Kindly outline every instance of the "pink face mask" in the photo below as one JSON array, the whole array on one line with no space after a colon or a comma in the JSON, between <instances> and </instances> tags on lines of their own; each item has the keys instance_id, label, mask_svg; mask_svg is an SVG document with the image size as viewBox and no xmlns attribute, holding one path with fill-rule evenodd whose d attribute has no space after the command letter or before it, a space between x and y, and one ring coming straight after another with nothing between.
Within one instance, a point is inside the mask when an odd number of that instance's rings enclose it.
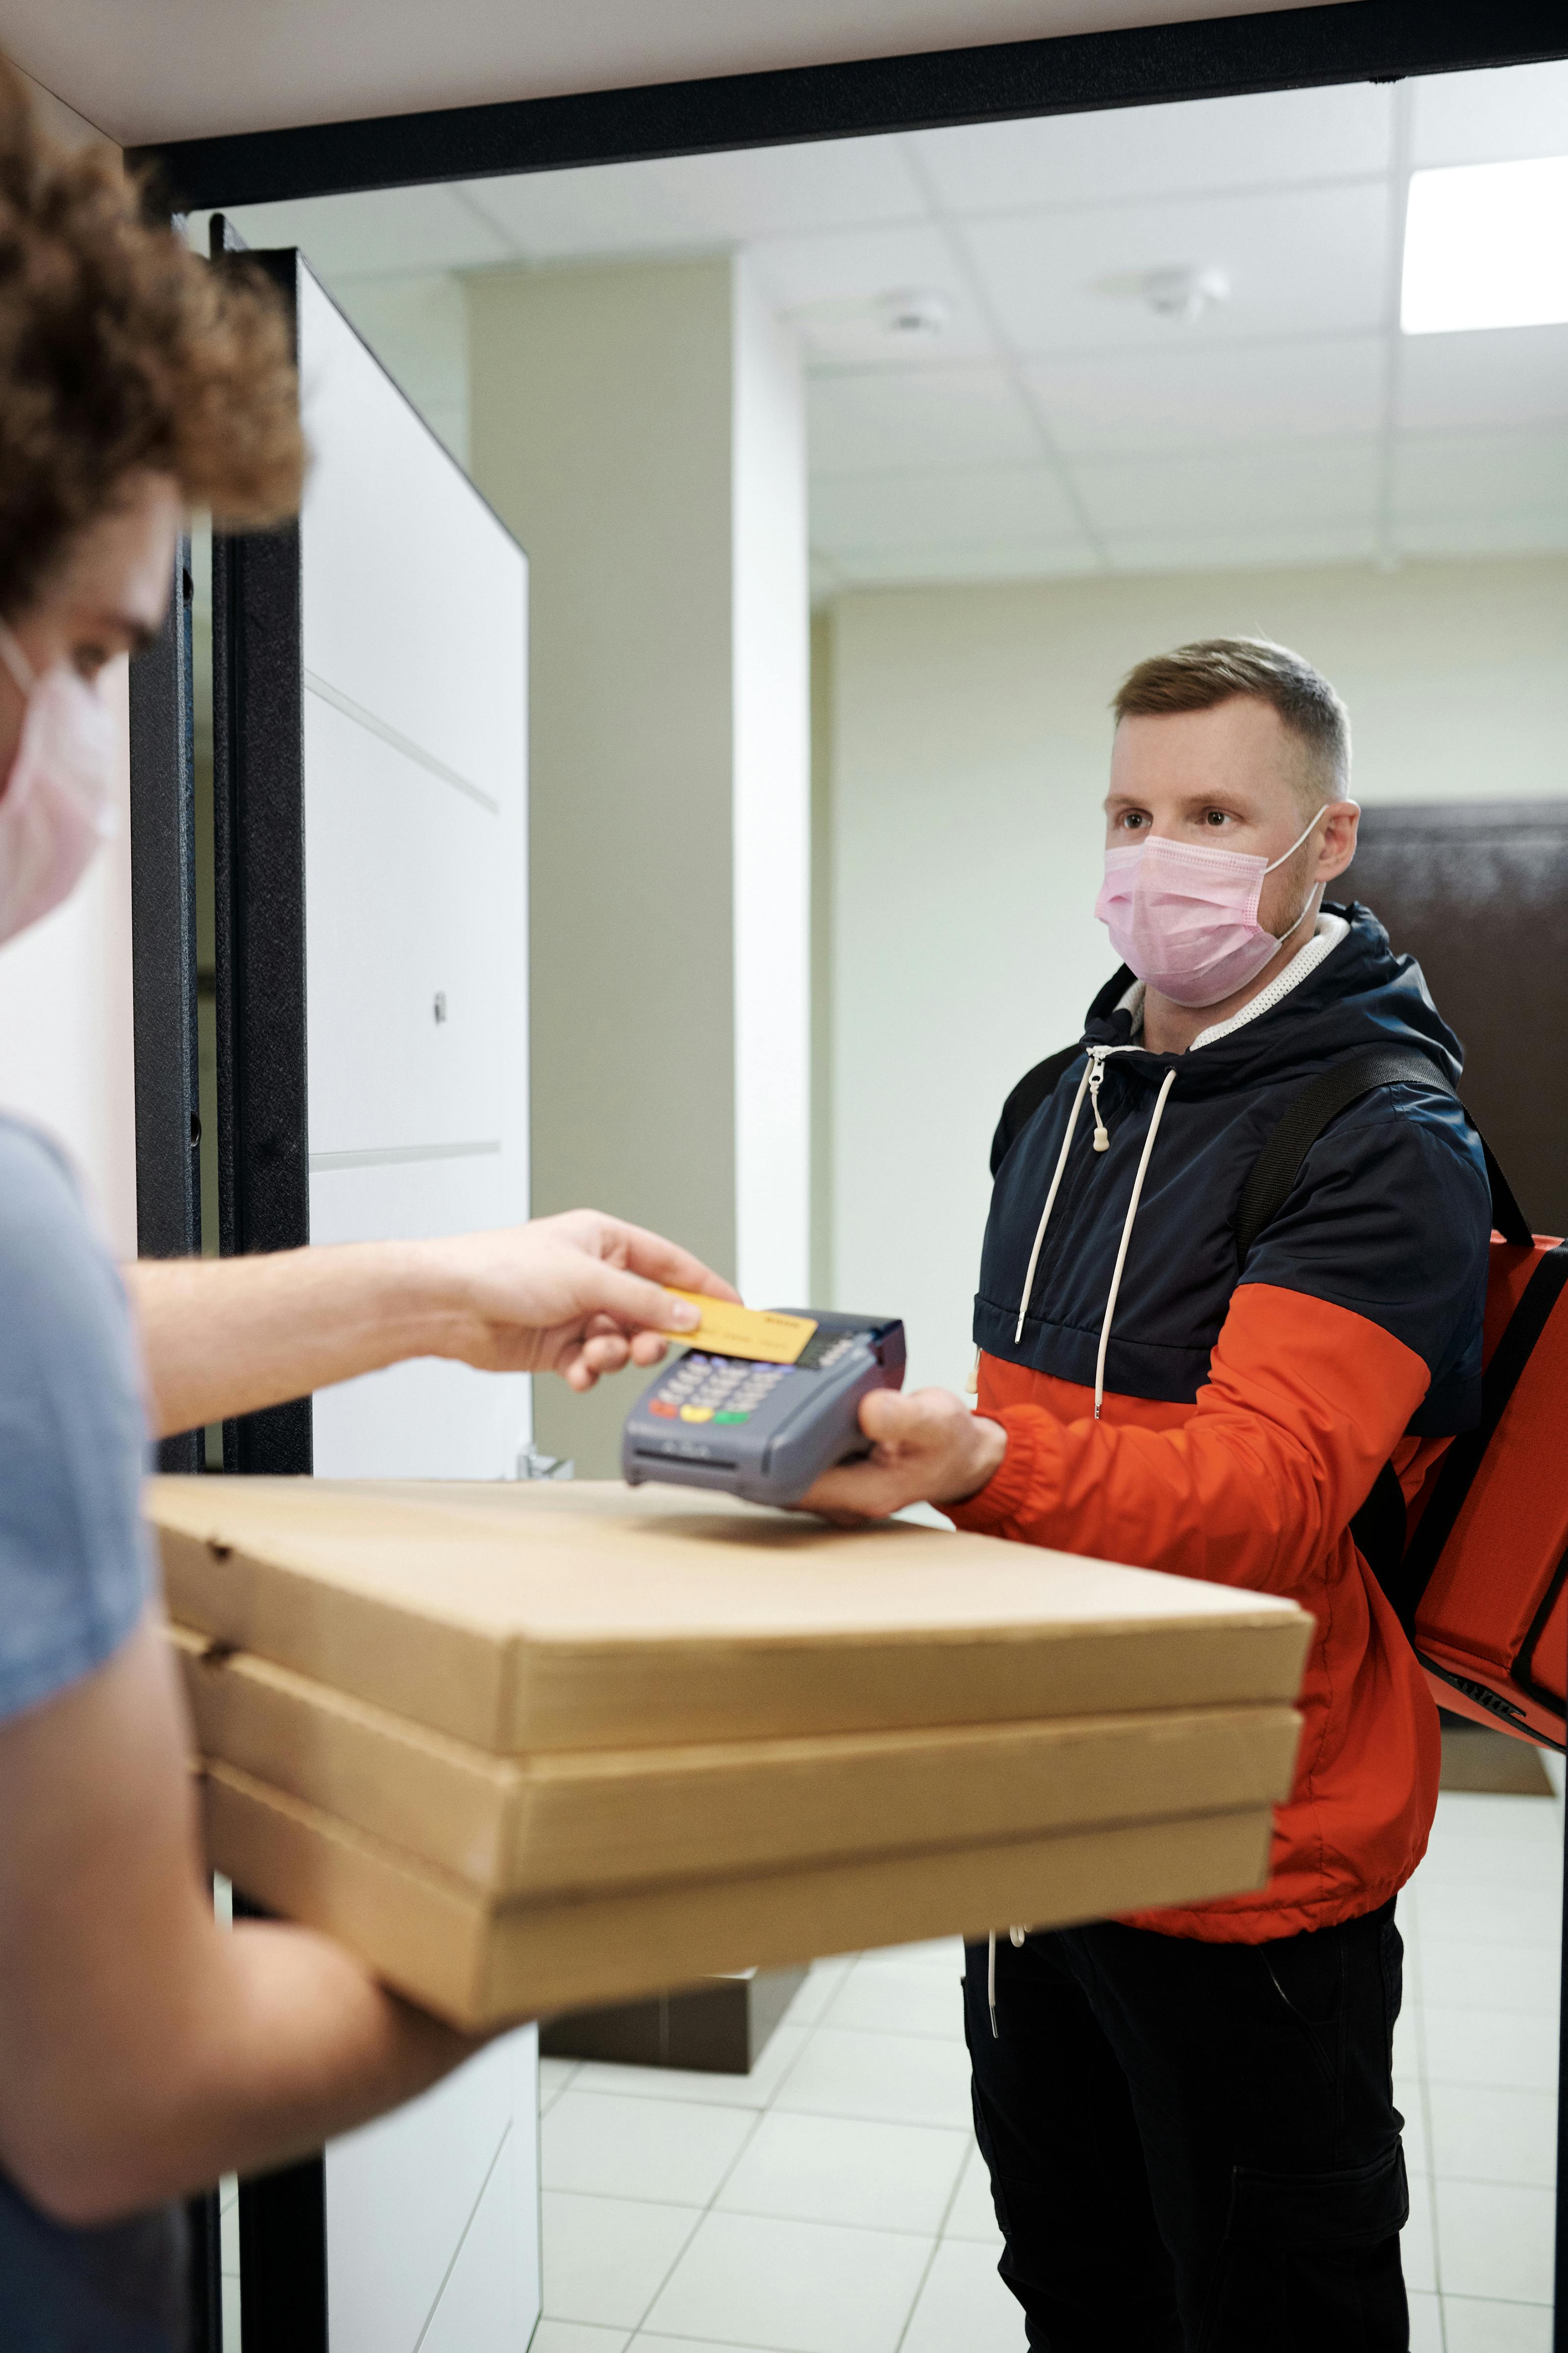
<instances>
[{"instance_id":1,"label":"pink face mask","mask_svg":"<svg viewBox=\"0 0 1568 2353\"><path fill-rule=\"evenodd\" d=\"M1133 846L1107 849L1096 916L1106 923L1118 954L1139 978L1178 1004L1191 1008L1209 1007L1247 985L1305 921L1314 903L1312 890L1289 930L1277 936L1257 923L1262 880L1300 849L1330 805L1326 803L1282 856L1268 863L1262 857L1150 835Z\"/></svg>"},{"instance_id":2,"label":"pink face mask","mask_svg":"<svg viewBox=\"0 0 1568 2353\"><path fill-rule=\"evenodd\" d=\"M0 942L47 915L68 896L114 826L110 797L115 765L115 733L110 714L95 689L62 662L38 677L9 629L0 623L0 658L27 701L20 738L8 775L0 785Z\"/></svg>"}]
</instances>

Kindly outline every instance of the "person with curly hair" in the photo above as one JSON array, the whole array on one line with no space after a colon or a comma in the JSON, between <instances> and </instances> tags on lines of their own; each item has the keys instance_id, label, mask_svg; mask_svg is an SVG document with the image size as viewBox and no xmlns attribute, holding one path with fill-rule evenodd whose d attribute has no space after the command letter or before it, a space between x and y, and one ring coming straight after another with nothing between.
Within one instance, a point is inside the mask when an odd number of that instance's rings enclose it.
<instances>
[{"instance_id":1,"label":"person with curly hair","mask_svg":"<svg viewBox=\"0 0 1568 2353\"><path fill-rule=\"evenodd\" d=\"M471 2052L472 2042L387 1994L343 1951L319 1935L270 1922L219 1932L205 1883L186 1760L191 1739L158 1621L155 1577L138 1509L148 1422L163 1434L256 1409L411 1356L441 1355L488 1368L555 1370L580 1390L629 1361L656 1362L664 1332L698 1320L664 1285L734 1296L700 1261L662 1239L590 1210L452 1240L310 1249L246 1260L110 1265L89 1231L68 1172L45 1137L0 1119L0 2353L174 2353L184 2338L181 2199L219 2178L282 2164L420 2091ZM152 225L110 150L62 150L39 132L21 80L0 65L0 940L47 914L75 886L100 838L115 742L105 688L113 664L159 631L185 511L207 508L219 526L260 527L296 512L305 464L289 332L264 282L209 270L168 227Z\"/></svg>"}]
</instances>

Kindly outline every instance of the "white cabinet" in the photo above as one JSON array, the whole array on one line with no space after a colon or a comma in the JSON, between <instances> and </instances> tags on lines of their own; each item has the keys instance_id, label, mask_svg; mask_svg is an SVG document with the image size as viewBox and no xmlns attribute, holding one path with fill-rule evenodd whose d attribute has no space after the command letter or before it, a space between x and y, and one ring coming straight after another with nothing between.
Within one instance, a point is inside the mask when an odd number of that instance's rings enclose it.
<instances>
[{"instance_id":1,"label":"white cabinet","mask_svg":"<svg viewBox=\"0 0 1568 2353\"><path fill-rule=\"evenodd\" d=\"M313 466L301 526L308 1106L310 1235L318 1242L437 1235L523 1220L528 1213L525 557L312 279L300 271L300 363ZM332 2353L522 2353L539 2315L536 2035L530 2029L499 2042L410 2108L331 2146L326 2159L330 2336ZM510 1477L530 1430L529 1383L429 1359L374 1375L317 1396L313 1410L314 1468L322 1476Z\"/></svg>"}]
</instances>

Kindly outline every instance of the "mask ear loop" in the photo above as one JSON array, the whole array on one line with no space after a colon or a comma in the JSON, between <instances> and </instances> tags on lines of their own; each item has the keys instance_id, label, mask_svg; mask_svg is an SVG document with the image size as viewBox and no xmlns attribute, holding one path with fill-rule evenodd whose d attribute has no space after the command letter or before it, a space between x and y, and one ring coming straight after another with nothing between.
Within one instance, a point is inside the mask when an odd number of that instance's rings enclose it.
<instances>
[{"instance_id":1,"label":"mask ear loop","mask_svg":"<svg viewBox=\"0 0 1568 2353\"><path fill-rule=\"evenodd\" d=\"M1302 832L1283 854L1264 867L1265 877L1289 860L1308 839L1322 816L1337 804L1322 804ZM1314 895L1319 886L1315 883L1310 887L1301 913L1283 934L1275 935L1281 944L1292 936L1306 920L1312 908ZM1360 804L1352 802L1348 806L1356 807L1359 815Z\"/></svg>"}]
</instances>

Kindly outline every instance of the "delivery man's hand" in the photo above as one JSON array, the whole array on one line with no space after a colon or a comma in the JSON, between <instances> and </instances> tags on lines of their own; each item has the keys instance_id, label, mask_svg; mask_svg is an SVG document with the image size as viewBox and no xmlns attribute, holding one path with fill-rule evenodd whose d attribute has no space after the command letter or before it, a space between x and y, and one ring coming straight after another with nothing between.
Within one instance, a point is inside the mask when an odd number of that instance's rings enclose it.
<instances>
[{"instance_id":1,"label":"delivery man's hand","mask_svg":"<svg viewBox=\"0 0 1568 2353\"><path fill-rule=\"evenodd\" d=\"M998 1423L973 1414L960 1398L937 1388L905 1393L886 1388L871 1391L861 1403L859 1420L862 1432L874 1442L870 1457L826 1472L802 1499L801 1508L817 1512L841 1525L886 1516L915 1502L928 1502L938 1508L967 1499L987 1483L1000 1466L1006 1449L1006 1434Z\"/></svg>"},{"instance_id":2,"label":"delivery man's hand","mask_svg":"<svg viewBox=\"0 0 1568 2353\"><path fill-rule=\"evenodd\" d=\"M488 1370L553 1370L582 1392L628 1363L651 1366L664 1354L663 1334L693 1328L700 1318L689 1303L671 1298L666 1284L733 1302L739 1294L692 1254L656 1234L595 1210L574 1210L523 1226L409 1246L426 1252L431 1275L450 1299L451 1327L437 1352Z\"/></svg>"}]
</instances>

